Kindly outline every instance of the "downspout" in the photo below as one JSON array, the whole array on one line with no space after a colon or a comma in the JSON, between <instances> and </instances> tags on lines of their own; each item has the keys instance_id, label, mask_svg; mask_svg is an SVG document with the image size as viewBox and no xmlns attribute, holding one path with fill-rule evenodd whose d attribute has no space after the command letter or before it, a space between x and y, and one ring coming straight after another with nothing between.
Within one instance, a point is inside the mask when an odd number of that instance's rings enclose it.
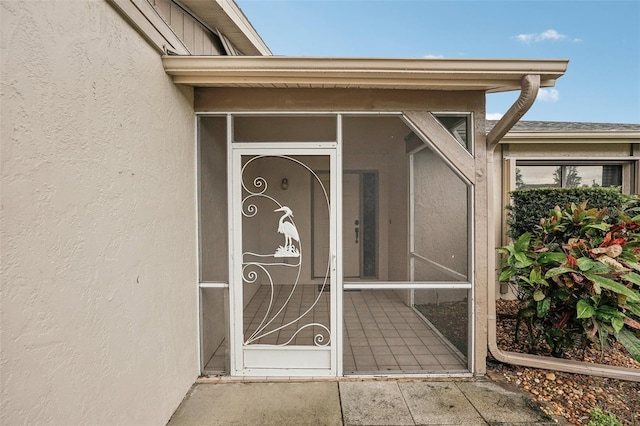
<instances>
[{"instance_id":1,"label":"downspout","mask_svg":"<svg viewBox=\"0 0 640 426\"><path fill-rule=\"evenodd\" d=\"M488 349L495 359L501 362L516 365L579 374L584 374L640 382L640 370L622 367L609 366L577 361L499 350L497 343L496 304L496 274L494 270L496 263L496 249L494 215L501 212L494 212L494 199L495 195L494 180L494 151L501 139L532 106L536 98L540 85L540 75L527 75L522 78L521 93L517 100L487 136L487 171L488 223L488 251L487 255L488 267L488 312L487 316L488 336Z\"/></svg>"}]
</instances>

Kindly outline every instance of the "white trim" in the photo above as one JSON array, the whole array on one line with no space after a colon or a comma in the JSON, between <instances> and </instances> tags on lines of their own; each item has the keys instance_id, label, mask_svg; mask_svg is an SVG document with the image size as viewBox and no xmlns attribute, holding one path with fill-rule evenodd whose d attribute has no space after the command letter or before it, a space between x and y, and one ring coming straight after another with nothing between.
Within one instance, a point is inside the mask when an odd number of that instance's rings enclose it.
<instances>
[{"instance_id":1,"label":"white trim","mask_svg":"<svg viewBox=\"0 0 640 426\"><path fill-rule=\"evenodd\" d=\"M299 150L301 149L307 151L315 149L333 149L337 148L337 142L333 141L331 142L233 142L232 148L235 150L251 150L252 153L258 152L263 153L272 153L273 150L286 150L295 149Z\"/></svg>"},{"instance_id":2,"label":"white trim","mask_svg":"<svg viewBox=\"0 0 640 426\"><path fill-rule=\"evenodd\" d=\"M549 143L584 143L588 144L593 143L636 143L640 142L640 131L624 130L625 131L612 130L608 131L604 130L574 132L570 131L563 132L559 131L548 132L542 131L522 131L512 130L505 135L499 142L499 144L524 144L538 143L542 144Z\"/></svg>"},{"instance_id":3,"label":"white trim","mask_svg":"<svg viewBox=\"0 0 640 426\"><path fill-rule=\"evenodd\" d=\"M337 309L338 281L336 278L341 271L341 265L334 259L341 254L337 245L339 238L337 234L338 221L337 217L340 181L337 176L340 172L337 168L338 142L320 143L320 149L316 143L302 142L270 143L258 142L234 143L231 138L229 149L232 154L231 174L229 194L230 202L230 224L233 224L233 234L230 238L238 242L242 241L242 192L239 188L242 181L242 156L247 155L283 156L308 155L316 155L326 157L330 160L331 182L336 182L335 187L329 192L330 222L329 236L331 271L329 279L331 302L331 311L329 328L330 334L329 347L312 349L312 346L302 346L248 345L244 343L242 321L244 307L242 291L242 243L236 245L232 254L230 273L231 294L235 295L231 306L234 322L231 328L231 333L234 337L231 352L236 364L230 371L231 375L288 376L336 376L338 370L337 363L338 331L341 326ZM327 365L321 365L324 355L314 355L309 360L300 359L300 364L293 368L274 368L278 356L290 360L293 352L308 353L327 353ZM317 367L305 364L314 360L318 363ZM264 357L256 356L254 352L261 353ZM262 364L257 360L264 359Z\"/></svg>"},{"instance_id":4,"label":"white trim","mask_svg":"<svg viewBox=\"0 0 640 426\"><path fill-rule=\"evenodd\" d=\"M235 306L237 305L236 298L242 305L242 293L238 294L238 286L232 285L234 277L236 276L234 259L236 255L234 244L238 237L234 217L235 204L234 197L234 151L232 150L233 140L233 116L230 114L226 114L226 135L227 171L227 199L228 197L227 224L229 229L228 236L228 258L229 266L228 277L230 285L229 294L229 345L228 349L229 353L229 374L238 376L237 372L241 363L241 354L237 350L237 334L236 330L238 325L242 331L242 318L240 315L240 324L237 323L238 314Z\"/></svg>"},{"instance_id":5,"label":"white trim","mask_svg":"<svg viewBox=\"0 0 640 426\"><path fill-rule=\"evenodd\" d=\"M330 191L332 208L332 212L335 216L333 221L335 228L335 234L330 235L334 238L333 249L336 253L335 271L332 277L332 284L331 295L334 299L331 304L332 309L331 318L332 322L331 327L332 333L336 340L332 346L333 356L334 356L332 365L336 376L343 376L343 369L343 291L343 230L343 178L344 172L342 159L344 143L343 142L343 116L337 113L336 120L336 132L337 146L335 152L334 164L330 171L330 181L335 189Z\"/></svg>"},{"instance_id":6,"label":"white trim","mask_svg":"<svg viewBox=\"0 0 640 426\"><path fill-rule=\"evenodd\" d=\"M382 290L389 289L393 290L400 289L407 289L422 290L427 289L431 290L440 289L471 289L474 285L470 282L457 282L435 281L414 281L410 282L406 281L363 281L353 282L345 281L342 287L346 290L363 290L367 289L372 290Z\"/></svg>"},{"instance_id":7,"label":"white trim","mask_svg":"<svg viewBox=\"0 0 640 426\"><path fill-rule=\"evenodd\" d=\"M229 288L229 283L225 282L200 282L199 284L199 288L202 289L212 288L216 288L220 289Z\"/></svg>"},{"instance_id":8,"label":"white trim","mask_svg":"<svg viewBox=\"0 0 640 426\"><path fill-rule=\"evenodd\" d=\"M475 237L475 191L476 187L473 185L468 186L468 242L468 275L470 279L471 286L469 294L470 298L469 305L469 323L468 362L469 371L476 372L475 365L476 329L475 331L476 319L475 301L476 281L475 274L476 270L475 253L475 246L476 242ZM486 172L491 174L491 171Z\"/></svg>"},{"instance_id":9,"label":"white trim","mask_svg":"<svg viewBox=\"0 0 640 426\"><path fill-rule=\"evenodd\" d=\"M194 134L195 152L195 198L196 206L195 213L196 219L195 223L196 249L196 267L197 281L199 282L201 278L201 267L202 263L201 258L202 254L201 245L201 233L200 210L201 206L200 199L200 154L199 131L199 117L195 115L194 120L195 130ZM202 342L203 336L202 326L203 316L201 288L199 284L196 293L196 302L197 310L196 314L197 324L197 342L198 366L200 375L204 371L203 358L202 354L203 348Z\"/></svg>"},{"instance_id":10,"label":"white trim","mask_svg":"<svg viewBox=\"0 0 640 426\"><path fill-rule=\"evenodd\" d=\"M546 156L548 157L540 156L507 155L502 158L506 160L525 161L564 162L574 162L578 163L582 162L586 163L609 162L616 162L620 163L633 161L636 160L640 160L640 156L595 156L591 153L590 156Z\"/></svg>"},{"instance_id":11,"label":"white trim","mask_svg":"<svg viewBox=\"0 0 640 426\"><path fill-rule=\"evenodd\" d=\"M520 90L522 78L531 74L540 75L542 87L552 87L566 70L568 60L516 60L482 59L352 58L319 57L263 56L162 56L163 66L175 83L206 87L285 87L352 88L363 89L367 88L435 90L479 90L487 92Z\"/></svg>"}]
</instances>

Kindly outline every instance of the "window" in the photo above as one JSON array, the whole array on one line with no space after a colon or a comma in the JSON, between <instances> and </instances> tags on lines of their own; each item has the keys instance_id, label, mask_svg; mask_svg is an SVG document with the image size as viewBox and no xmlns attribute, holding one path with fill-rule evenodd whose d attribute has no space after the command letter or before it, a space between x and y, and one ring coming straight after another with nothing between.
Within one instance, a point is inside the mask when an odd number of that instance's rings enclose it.
<instances>
[{"instance_id":1,"label":"window","mask_svg":"<svg viewBox=\"0 0 640 426\"><path fill-rule=\"evenodd\" d=\"M470 152L472 152L472 141L471 136L472 134L471 113L433 113L433 115L449 132L462 146Z\"/></svg>"},{"instance_id":2,"label":"window","mask_svg":"<svg viewBox=\"0 0 640 426\"><path fill-rule=\"evenodd\" d=\"M516 188L521 189L557 187L569 188L578 187L622 187L623 164L557 164L553 165L543 164L530 164L518 162L516 166Z\"/></svg>"}]
</instances>

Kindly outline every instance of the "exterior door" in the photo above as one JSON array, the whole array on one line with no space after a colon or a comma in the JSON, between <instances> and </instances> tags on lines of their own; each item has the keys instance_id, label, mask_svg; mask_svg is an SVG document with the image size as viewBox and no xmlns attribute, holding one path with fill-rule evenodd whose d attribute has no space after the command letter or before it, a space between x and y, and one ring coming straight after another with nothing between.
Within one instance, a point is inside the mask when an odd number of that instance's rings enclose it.
<instances>
[{"instance_id":1,"label":"exterior door","mask_svg":"<svg viewBox=\"0 0 640 426\"><path fill-rule=\"evenodd\" d=\"M343 276L346 278L361 278L361 257L362 259L361 242L361 196L360 173L345 173L343 176L343 235L344 271Z\"/></svg>"},{"instance_id":2,"label":"exterior door","mask_svg":"<svg viewBox=\"0 0 640 426\"><path fill-rule=\"evenodd\" d=\"M230 205L231 228L230 249L230 294L232 310L231 353L231 374L257 376L335 376L337 372L337 305L341 284L338 279L337 202L337 155L335 143L317 144L311 149L301 144L278 144L278 149L264 148L264 143L253 144L246 143L233 145L231 162ZM328 227L324 227L324 265L313 265L312 245L317 233L313 225L312 212L322 209L328 219ZM329 179L321 179L314 170L330 170ZM318 269L324 271L317 276Z\"/></svg>"},{"instance_id":3,"label":"exterior door","mask_svg":"<svg viewBox=\"0 0 640 426\"><path fill-rule=\"evenodd\" d=\"M345 172L342 176L342 188L343 196L342 200L343 240L343 278L359 278L361 274L360 223L361 219L360 214L361 199L360 188L360 174L352 172ZM320 278L324 276L328 253L327 248L329 243L327 230L329 226L329 217L322 201L324 196L320 185L327 185L330 180L328 172L323 171L318 173L320 181L313 181L311 187L313 194L313 260L313 269L314 277Z\"/></svg>"}]
</instances>

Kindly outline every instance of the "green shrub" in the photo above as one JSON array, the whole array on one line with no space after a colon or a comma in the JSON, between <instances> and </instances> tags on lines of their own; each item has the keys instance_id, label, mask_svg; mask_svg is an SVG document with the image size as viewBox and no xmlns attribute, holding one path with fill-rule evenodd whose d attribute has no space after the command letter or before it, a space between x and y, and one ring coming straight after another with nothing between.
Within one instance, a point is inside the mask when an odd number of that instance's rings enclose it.
<instances>
[{"instance_id":1,"label":"green shrub","mask_svg":"<svg viewBox=\"0 0 640 426\"><path fill-rule=\"evenodd\" d=\"M582 188L549 188L518 190L511 192L512 201L508 222L510 229L510 236L515 239L526 232L532 232L539 223L540 218L546 217L550 211L556 206L564 207L572 203L579 204L585 200L589 200L589 206L600 209L607 207L610 213L610 220L615 221L617 217L617 210L622 207L623 201L619 188Z\"/></svg>"},{"instance_id":2,"label":"green shrub","mask_svg":"<svg viewBox=\"0 0 640 426\"><path fill-rule=\"evenodd\" d=\"M525 232L510 245L498 249L504 256L499 281L515 284L518 290L519 306L516 339L520 338L520 330L523 322L527 325L528 347L530 352L539 341L546 341L554 356L562 356L566 349L593 342L603 350L615 339L624 345L634 359L640 361L640 291L640 215L633 218L621 211L617 223L608 223L607 209L587 209L587 201L579 205L573 204L566 208L555 207L548 216L541 219L533 232Z\"/></svg>"},{"instance_id":3,"label":"green shrub","mask_svg":"<svg viewBox=\"0 0 640 426\"><path fill-rule=\"evenodd\" d=\"M600 408L596 407L590 412L590 420L587 426L622 426L622 423L618 420L614 414L609 411L602 411Z\"/></svg>"}]
</instances>

